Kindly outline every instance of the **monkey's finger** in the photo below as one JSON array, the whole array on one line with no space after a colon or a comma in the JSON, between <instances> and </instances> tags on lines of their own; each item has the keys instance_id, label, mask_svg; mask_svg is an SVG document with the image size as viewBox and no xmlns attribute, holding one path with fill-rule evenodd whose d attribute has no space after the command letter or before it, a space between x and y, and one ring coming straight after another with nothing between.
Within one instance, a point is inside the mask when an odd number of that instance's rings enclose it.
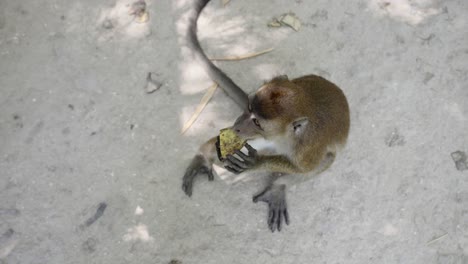
<instances>
[{"instance_id":1,"label":"monkey's finger","mask_svg":"<svg viewBox=\"0 0 468 264\"><path fill-rule=\"evenodd\" d=\"M226 166L229 167L237 172L240 172L241 170L241 168L229 161L225 161L225 168Z\"/></svg>"},{"instance_id":2,"label":"monkey's finger","mask_svg":"<svg viewBox=\"0 0 468 264\"><path fill-rule=\"evenodd\" d=\"M248 150L250 155L250 153L254 154L258 151L252 147L252 146L247 143L246 142L245 146Z\"/></svg>"},{"instance_id":3,"label":"monkey's finger","mask_svg":"<svg viewBox=\"0 0 468 264\"><path fill-rule=\"evenodd\" d=\"M240 156L243 160L250 161L252 160L252 158L245 154L241 151L240 150L236 150L236 152L235 153Z\"/></svg>"},{"instance_id":4,"label":"monkey's finger","mask_svg":"<svg viewBox=\"0 0 468 264\"><path fill-rule=\"evenodd\" d=\"M238 164L234 163L231 159L226 159L225 162L226 165L240 172L243 171L242 166L241 168Z\"/></svg>"},{"instance_id":5,"label":"monkey's finger","mask_svg":"<svg viewBox=\"0 0 468 264\"><path fill-rule=\"evenodd\" d=\"M184 180L183 185L183 190L187 196L188 194L189 198L192 194L192 184L193 180L191 179L186 179L188 180Z\"/></svg>"},{"instance_id":6,"label":"monkey's finger","mask_svg":"<svg viewBox=\"0 0 468 264\"><path fill-rule=\"evenodd\" d=\"M246 164L247 168L249 168L253 167L256 163L256 157L254 156L248 156L252 153L249 153L249 155L247 155L242 152L238 150L237 149L236 154L240 156L244 163Z\"/></svg>"},{"instance_id":7,"label":"monkey's finger","mask_svg":"<svg viewBox=\"0 0 468 264\"><path fill-rule=\"evenodd\" d=\"M185 182L183 183L182 188L184 192L187 196L191 197L192 193L192 183L191 181L187 182L183 181Z\"/></svg>"},{"instance_id":8,"label":"monkey's finger","mask_svg":"<svg viewBox=\"0 0 468 264\"><path fill-rule=\"evenodd\" d=\"M243 169L247 169L248 168L247 165L243 162L239 160L235 157L231 155L228 155L227 158L228 160L234 164L235 164L239 167Z\"/></svg>"},{"instance_id":9,"label":"monkey's finger","mask_svg":"<svg viewBox=\"0 0 468 264\"><path fill-rule=\"evenodd\" d=\"M227 170L235 174L240 174L241 172L237 170L236 170L233 168L227 165L225 166L224 166Z\"/></svg>"},{"instance_id":10,"label":"monkey's finger","mask_svg":"<svg viewBox=\"0 0 468 264\"><path fill-rule=\"evenodd\" d=\"M267 199L265 197L265 193L269 190L267 189L264 190L260 193L254 196L253 197L253 202L255 203L259 202L257 201L267 202Z\"/></svg>"},{"instance_id":11,"label":"monkey's finger","mask_svg":"<svg viewBox=\"0 0 468 264\"><path fill-rule=\"evenodd\" d=\"M212 169L208 169L207 172L208 176L208 180L211 181L215 180L214 179L214 177Z\"/></svg>"},{"instance_id":12,"label":"monkey's finger","mask_svg":"<svg viewBox=\"0 0 468 264\"><path fill-rule=\"evenodd\" d=\"M190 197L192 193L192 188L193 176L196 171L190 170L188 170L185 174L183 178L182 191L183 189L184 193Z\"/></svg>"},{"instance_id":13,"label":"monkey's finger","mask_svg":"<svg viewBox=\"0 0 468 264\"><path fill-rule=\"evenodd\" d=\"M256 203L259 201L259 195L255 195L257 196L253 196L252 199L253 202Z\"/></svg>"}]
</instances>

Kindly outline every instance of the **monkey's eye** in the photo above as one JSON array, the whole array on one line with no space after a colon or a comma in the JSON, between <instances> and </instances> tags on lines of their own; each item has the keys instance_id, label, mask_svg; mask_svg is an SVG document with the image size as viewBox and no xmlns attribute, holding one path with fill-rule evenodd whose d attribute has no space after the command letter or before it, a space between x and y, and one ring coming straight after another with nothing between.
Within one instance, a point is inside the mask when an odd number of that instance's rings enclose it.
<instances>
[{"instance_id":1,"label":"monkey's eye","mask_svg":"<svg viewBox=\"0 0 468 264\"><path fill-rule=\"evenodd\" d=\"M258 120L259 119L253 118L252 120L257 127L261 128L261 126Z\"/></svg>"}]
</instances>

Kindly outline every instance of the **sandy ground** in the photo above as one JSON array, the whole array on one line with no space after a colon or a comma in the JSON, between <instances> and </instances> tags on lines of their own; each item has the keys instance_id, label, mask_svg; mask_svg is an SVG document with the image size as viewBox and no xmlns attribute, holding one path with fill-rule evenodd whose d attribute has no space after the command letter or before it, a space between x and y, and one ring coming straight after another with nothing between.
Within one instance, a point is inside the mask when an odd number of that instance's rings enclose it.
<instances>
[{"instance_id":1,"label":"sandy ground","mask_svg":"<svg viewBox=\"0 0 468 264\"><path fill-rule=\"evenodd\" d=\"M248 92L253 92L265 80L279 74L295 77L312 73L322 75L339 85L347 96L353 116L349 143L330 170L313 180L292 188L288 193L291 224L280 233L269 233L266 223L266 205L252 203L251 197L259 187L245 177L235 178L225 173L210 183L203 177L195 183L193 198L185 197L180 186L183 173L199 144L233 122L241 110L219 90L194 125L183 136L178 133L193 112L211 82L192 59L182 39L190 0L147 1L150 20L139 24L129 12L131 0L82 1L0 0L0 263L236 263L468 263L468 171L463 161L453 161L457 151L468 153L468 1L450 0L270 1L232 0L225 8L216 0L208 6L199 23L201 42L211 56L240 55L273 47L274 51L253 59L218 64ZM293 11L302 20L302 28L297 32L289 28L269 28L265 25L272 17ZM150 71L162 87L149 95L145 92L146 76Z\"/></svg>"}]
</instances>

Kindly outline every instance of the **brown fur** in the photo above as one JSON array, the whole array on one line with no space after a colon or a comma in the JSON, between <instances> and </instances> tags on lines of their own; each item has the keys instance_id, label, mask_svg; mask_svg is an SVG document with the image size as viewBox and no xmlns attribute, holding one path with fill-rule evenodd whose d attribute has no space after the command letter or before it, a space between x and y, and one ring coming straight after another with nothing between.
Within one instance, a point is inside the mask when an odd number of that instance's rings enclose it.
<instances>
[{"instance_id":1,"label":"brown fur","mask_svg":"<svg viewBox=\"0 0 468 264\"><path fill-rule=\"evenodd\" d=\"M224 73L212 63L204 53L198 41L196 33L198 16L210 0L197 0L195 4L194 12L189 18L189 24L187 38L189 44L199 61L210 77L222 87L232 99L238 103L245 111L236 121L232 128L238 135L246 140L253 140L262 137L267 144L263 148L271 152L259 152L247 144L248 154L240 152L233 156L229 156L224 162L226 168L233 173L240 173L252 169L263 169L271 172L271 180L261 193L253 197L254 202L260 201L267 202L269 207L269 215L268 224L271 230L281 229L282 218L287 225L289 221L285 197L285 187L291 184L292 178L298 178L302 181L326 169L333 163L336 153L336 147L345 143L349 129L349 111L346 99L341 90L334 84L318 76L310 75L290 80L285 75L276 77L262 86L251 98ZM215 137L200 147L200 152L193 158L184 175L183 179L182 188L187 195L191 197L194 178L200 174L207 174L210 181L214 179L212 168L213 164L216 160ZM260 143L257 148L262 149ZM307 173L312 171L316 173Z\"/></svg>"},{"instance_id":2,"label":"brown fur","mask_svg":"<svg viewBox=\"0 0 468 264\"><path fill-rule=\"evenodd\" d=\"M303 173L308 172L316 168L329 152L330 147L337 145L342 145L346 142L350 123L348 103L343 93L337 86L323 78L315 75L308 75L290 81L286 78L276 78L263 86L255 95L251 103L252 112L262 119L263 123L266 127L276 127L278 134L283 134L290 129L292 122L299 118L307 117L308 123L302 134L292 138L291 142L293 151L286 159L275 156L271 157L262 157L261 168L274 171L289 173ZM272 135L271 131L266 131L265 134ZM274 122L274 126L265 125Z\"/></svg>"}]
</instances>

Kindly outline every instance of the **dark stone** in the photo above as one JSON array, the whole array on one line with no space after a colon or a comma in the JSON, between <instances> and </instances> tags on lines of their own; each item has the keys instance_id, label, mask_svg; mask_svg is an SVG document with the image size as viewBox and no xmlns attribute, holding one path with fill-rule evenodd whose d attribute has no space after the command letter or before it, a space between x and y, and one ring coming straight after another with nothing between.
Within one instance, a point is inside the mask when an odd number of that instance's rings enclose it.
<instances>
[{"instance_id":1,"label":"dark stone","mask_svg":"<svg viewBox=\"0 0 468 264\"><path fill-rule=\"evenodd\" d=\"M460 151L456 151L450 154L454 162L457 169L457 170L462 171L467 170L468 168L467 158L465 152Z\"/></svg>"}]
</instances>

